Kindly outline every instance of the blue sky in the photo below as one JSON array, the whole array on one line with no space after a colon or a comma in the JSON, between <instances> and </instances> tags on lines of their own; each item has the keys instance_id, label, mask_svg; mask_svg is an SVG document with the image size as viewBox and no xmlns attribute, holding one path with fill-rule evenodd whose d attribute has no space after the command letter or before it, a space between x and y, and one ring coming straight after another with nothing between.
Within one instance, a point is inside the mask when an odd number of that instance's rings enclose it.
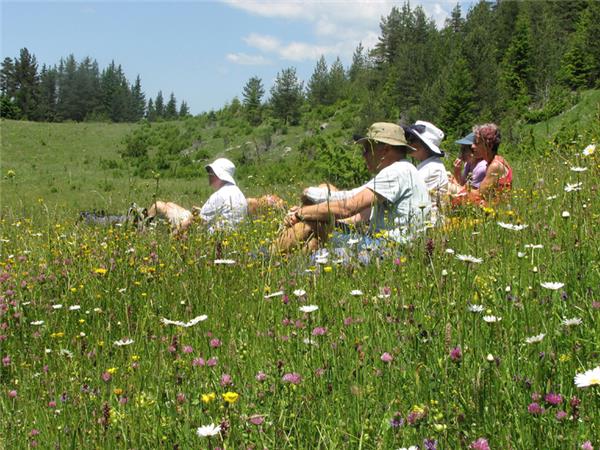
<instances>
[{"instance_id":1,"label":"blue sky","mask_svg":"<svg viewBox=\"0 0 600 450\"><path fill-rule=\"evenodd\" d=\"M347 67L358 42L370 49L377 41L381 17L386 16L394 4L401 7L402 3L385 0L301 1L245 0L149 2L134 1L102 2L95 1L43 2L1 0L2 58L18 56L20 48L26 47L35 55L40 66L44 63L51 65L72 53L78 61L87 56L96 59L102 69L113 60L122 66L131 83L139 73L147 97L155 97L160 89L166 97L173 91L178 101L186 100L193 114L218 108L236 96L241 99L243 86L250 77L259 75L268 92L278 72L283 68L296 67L300 80L308 80L320 55L324 55L330 64L338 55ZM457 0L412 0L410 6L422 5L427 14L441 26ZM463 16L472 1L463 1Z\"/></svg>"}]
</instances>

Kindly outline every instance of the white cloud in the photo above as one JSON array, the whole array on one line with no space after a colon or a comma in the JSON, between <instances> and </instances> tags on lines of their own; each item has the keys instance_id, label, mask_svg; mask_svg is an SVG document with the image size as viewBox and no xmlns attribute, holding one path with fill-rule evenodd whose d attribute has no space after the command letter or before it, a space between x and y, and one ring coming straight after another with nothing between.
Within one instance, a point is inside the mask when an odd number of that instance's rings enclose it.
<instances>
[{"instance_id":1,"label":"white cloud","mask_svg":"<svg viewBox=\"0 0 600 450\"><path fill-rule=\"evenodd\" d=\"M271 63L271 61L261 55L250 55L243 53L231 53L226 55L226 59L231 62L236 64L243 65L267 65Z\"/></svg>"},{"instance_id":2,"label":"white cloud","mask_svg":"<svg viewBox=\"0 0 600 450\"><path fill-rule=\"evenodd\" d=\"M303 22L307 23L314 36L314 43L294 41L288 42L274 36L252 33L243 39L247 45L264 53L275 55L283 60L298 61L316 59L323 55L332 57L339 56L348 63L360 41L365 49L371 49L377 44L380 33L380 23L382 18L387 16L393 6L402 7L397 1L389 0L332 0L324 2L320 0L287 0L283 1L265 0L220 0L232 7L257 16ZM426 14L434 20L440 28L444 23L445 19L456 4L456 0L419 0L411 3L411 7L422 6ZM463 14L468 9L463 6Z\"/></svg>"}]
</instances>

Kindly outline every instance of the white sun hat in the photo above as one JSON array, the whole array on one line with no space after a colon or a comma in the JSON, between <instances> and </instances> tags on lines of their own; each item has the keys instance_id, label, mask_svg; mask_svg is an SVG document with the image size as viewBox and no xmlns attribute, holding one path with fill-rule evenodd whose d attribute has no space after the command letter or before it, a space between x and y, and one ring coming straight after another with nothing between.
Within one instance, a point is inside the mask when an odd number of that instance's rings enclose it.
<instances>
[{"instance_id":1,"label":"white sun hat","mask_svg":"<svg viewBox=\"0 0 600 450\"><path fill-rule=\"evenodd\" d=\"M438 148L445 136L444 132L431 123L429 122L419 120L407 128L407 131L419 139L434 153L440 156L444 156L444 151Z\"/></svg>"},{"instance_id":2,"label":"white sun hat","mask_svg":"<svg viewBox=\"0 0 600 450\"><path fill-rule=\"evenodd\" d=\"M235 170L235 165L229 160L225 158L219 158L212 163L205 166L206 171L210 168L217 178L226 182L236 185L234 178Z\"/></svg>"}]
</instances>

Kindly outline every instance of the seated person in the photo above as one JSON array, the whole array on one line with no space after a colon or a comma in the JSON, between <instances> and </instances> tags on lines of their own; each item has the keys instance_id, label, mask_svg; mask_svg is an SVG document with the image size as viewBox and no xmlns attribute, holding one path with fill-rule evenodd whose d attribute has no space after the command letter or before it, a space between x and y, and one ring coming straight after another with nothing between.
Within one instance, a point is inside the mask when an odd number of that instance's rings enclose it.
<instances>
[{"instance_id":1,"label":"seated person","mask_svg":"<svg viewBox=\"0 0 600 450\"><path fill-rule=\"evenodd\" d=\"M475 160L473 156L471 145L473 144L474 134L471 133L461 139L454 142L460 145L460 150L459 157L455 160L453 165L454 175L449 181L448 192L455 195L472 188L478 189L485 176L487 166L487 162L483 159Z\"/></svg>"},{"instance_id":2,"label":"seated person","mask_svg":"<svg viewBox=\"0 0 600 450\"><path fill-rule=\"evenodd\" d=\"M512 169L506 160L498 154L498 150L501 140L501 136L500 131L497 125L492 123L482 124L473 127L474 141L471 147L473 151L473 157L476 159L482 159L486 161L487 165L485 175L478 189L473 189L458 196L453 199L453 204L467 203L484 204L490 200L498 200L501 194L508 191L512 188Z\"/></svg>"},{"instance_id":3,"label":"seated person","mask_svg":"<svg viewBox=\"0 0 600 450\"><path fill-rule=\"evenodd\" d=\"M234 177L235 167L232 162L224 158L220 158L205 167L208 174L209 185L215 191L201 208L193 207L194 213L172 202L155 201L148 210L147 217L152 219L156 216L161 216L169 220L175 233L185 231L191 224L195 214L203 222L209 225L211 230L235 227L247 217L247 202L245 196L237 186Z\"/></svg>"},{"instance_id":4,"label":"seated person","mask_svg":"<svg viewBox=\"0 0 600 450\"><path fill-rule=\"evenodd\" d=\"M441 159L445 154L439 147L444 137L444 133L434 125L428 122L419 120L405 129L408 143L416 149L411 155L412 158L418 161L417 170L422 177L429 192L431 201L434 207L439 207L443 196L447 193L448 185L448 177L446 169Z\"/></svg>"},{"instance_id":5,"label":"seated person","mask_svg":"<svg viewBox=\"0 0 600 450\"><path fill-rule=\"evenodd\" d=\"M354 224L368 221L367 234L386 231L389 238L401 242L408 240L423 227L423 220L429 216L430 204L426 186L413 165L406 160L407 152L415 150L407 144L403 128L395 124L379 122L370 126L367 136L357 141L363 146L363 155L368 170L376 176L361 187L351 191L329 192L325 201L316 204L292 208L286 217L284 230L277 243L279 251L288 251L299 245L306 236L308 230L319 236L319 242L324 241L332 223L336 220Z\"/></svg>"}]
</instances>

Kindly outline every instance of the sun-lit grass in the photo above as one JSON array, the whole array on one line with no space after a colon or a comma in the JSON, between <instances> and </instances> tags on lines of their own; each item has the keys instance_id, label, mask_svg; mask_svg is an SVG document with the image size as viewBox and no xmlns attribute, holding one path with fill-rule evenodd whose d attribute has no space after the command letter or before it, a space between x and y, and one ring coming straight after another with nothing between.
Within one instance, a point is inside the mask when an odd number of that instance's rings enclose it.
<instances>
[{"instance_id":1,"label":"sun-lit grass","mask_svg":"<svg viewBox=\"0 0 600 450\"><path fill-rule=\"evenodd\" d=\"M8 448L144 448L348 448L385 449L437 443L437 448L465 448L481 437L493 448L577 448L586 441L600 442L600 386L575 387L574 376L599 366L600 263L599 151L583 157L583 148L599 138L595 131L574 142L544 145L548 157L515 163L516 186L508 203L451 213L445 226L430 230L410 246L391 248L384 258L368 264L315 263L301 254L285 259L265 252L282 219L277 213L247 224L232 235L210 235L196 228L184 239L174 240L163 227L141 233L125 228L94 228L75 223L77 207L67 206L69 214L60 213L42 197L23 208L5 208L0 224L0 448ZM196 428L213 424L222 427L213 437L198 437ZM25 175L19 168L11 176L3 167L3 189ZM462 261L459 254L480 258L481 263ZM301 312L301 306L318 305L312 312ZM501 227L498 222L526 227Z\"/></svg>"}]
</instances>

